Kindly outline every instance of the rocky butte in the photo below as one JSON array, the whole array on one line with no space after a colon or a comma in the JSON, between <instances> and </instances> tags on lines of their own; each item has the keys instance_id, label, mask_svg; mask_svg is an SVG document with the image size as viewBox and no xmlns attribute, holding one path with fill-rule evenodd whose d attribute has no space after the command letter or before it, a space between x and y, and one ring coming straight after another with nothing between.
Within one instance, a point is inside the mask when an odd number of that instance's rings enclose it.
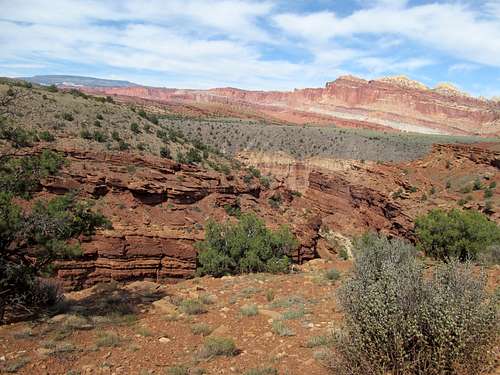
<instances>
[{"instance_id":1,"label":"rocky butte","mask_svg":"<svg viewBox=\"0 0 500 375\"><path fill-rule=\"evenodd\" d=\"M476 98L460 91L450 84L440 84L433 89L403 76L382 78L369 81L351 76L342 76L334 81L328 82L324 88L313 88L297 89L290 92L268 91L250 91L233 88L218 88L206 90L193 90L137 86L131 87L81 87L82 91L132 98L139 98L167 104L214 105L221 107L244 109L267 119L299 124L314 123L344 127L368 128L395 131L405 131L431 134L500 136L500 101Z\"/></svg>"}]
</instances>

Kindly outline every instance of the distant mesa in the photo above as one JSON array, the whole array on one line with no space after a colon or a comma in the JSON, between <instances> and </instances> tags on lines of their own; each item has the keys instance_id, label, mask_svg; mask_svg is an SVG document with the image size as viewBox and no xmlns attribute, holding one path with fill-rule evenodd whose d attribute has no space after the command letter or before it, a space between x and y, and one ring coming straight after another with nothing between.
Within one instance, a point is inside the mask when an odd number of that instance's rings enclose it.
<instances>
[{"instance_id":1,"label":"distant mesa","mask_svg":"<svg viewBox=\"0 0 500 375\"><path fill-rule=\"evenodd\" d=\"M31 77L20 77L20 79L33 83L44 85L72 86L79 87L136 87L140 85L128 81L122 80L101 79L99 78L80 76L68 75L36 75Z\"/></svg>"},{"instance_id":2,"label":"distant mesa","mask_svg":"<svg viewBox=\"0 0 500 375\"><path fill-rule=\"evenodd\" d=\"M495 137L500 135L500 104L498 100L473 97L461 91L450 83L441 83L432 88L402 75L368 80L349 75L341 76L335 80L327 83L324 88L308 88L289 91L253 91L229 87L204 90L194 89L165 88L141 86L130 82L77 76L52 75L24 78L29 81L43 84L76 87L83 91L91 94L116 96L119 100L133 101L145 100L176 107L183 106L191 111L195 108L204 113L211 108L218 113L226 113L232 116L247 116L292 124L304 124L333 125L341 127L447 135L477 135Z\"/></svg>"}]
</instances>

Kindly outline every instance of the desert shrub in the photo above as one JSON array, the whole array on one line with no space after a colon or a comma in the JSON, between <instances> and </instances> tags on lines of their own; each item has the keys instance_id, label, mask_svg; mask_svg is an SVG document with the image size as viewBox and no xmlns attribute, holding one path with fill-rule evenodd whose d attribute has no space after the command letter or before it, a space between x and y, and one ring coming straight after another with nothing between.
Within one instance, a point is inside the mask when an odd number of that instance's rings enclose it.
<instances>
[{"instance_id":1,"label":"desert shrub","mask_svg":"<svg viewBox=\"0 0 500 375\"><path fill-rule=\"evenodd\" d=\"M481 180L478 178L477 177L474 181L473 186L473 190L481 190L483 186L482 185Z\"/></svg>"},{"instance_id":2,"label":"desert shrub","mask_svg":"<svg viewBox=\"0 0 500 375\"><path fill-rule=\"evenodd\" d=\"M250 173L251 175L252 176L256 178L261 178L261 172L256 168L252 166L251 166L247 168Z\"/></svg>"},{"instance_id":3,"label":"desert shrub","mask_svg":"<svg viewBox=\"0 0 500 375\"><path fill-rule=\"evenodd\" d=\"M2 139L10 142L13 147L18 148L25 147L29 147L37 140L34 134L25 130L21 128L8 126L6 125L0 124L0 139Z\"/></svg>"},{"instance_id":4,"label":"desert shrub","mask_svg":"<svg viewBox=\"0 0 500 375\"><path fill-rule=\"evenodd\" d=\"M73 121L74 119L74 117L71 113L67 112L66 112L61 115L61 116L64 120L69 121Z\"/></svg>"},{"instance_id":5,"label":"desert shrub","mask_svg":"<svg viewBox=\"0 0 500 375\"><path fill-rule=\"evenodd\" d=\"M92 133L87 129L83 129L80 133L81 138L88 140L92 140Z\"/></svg>"},{"instance_id":6,"label":"desert shrub","mask_svg":"<svg viewBox=\"0 0 500 375\"><path fill-rule=\"evenodd\" d=\"M239 199L238 199L232 204L228 204L224 205L224 209L227 214L231 216L234 216L239 217L241 214L241 207Z\"/></svg>"},{"instance_id":7,"label":"desert shrub","mask_svg":"<svg viewBox=\"0 0 500 375\"><path fill-rule=\"evenodd\" d=\"M196 323L191 326L191 332L196 335L199 335L208 336L213 330L211 326L205 323Z\"/></svg>"},{"instance_id":8,"label":"desert shrub","mask_svg":"<svg viewBox=\"0 0 500 375\"><path fill-rule=\"evenodd\" d=\"M479 263L485 265L496 265L500 264L500 244L497 243L492 245L488 247L483 251L479 254L478 259Z\"/></svg>"},{"instance_id":9,"label":"desert shrub","mask_svg":"<svg viewBox=\"0 0 500 375\"><path fill-rule=\"evenodd\" d=\"M344 283L339 292L339 299L345 314L345 326L337 333L335 346L329 365L335 374L479 374L488 367L499 333L498 302L485 291L485 278L475 275L470 265L453 260L439 265L430 276L425 276L423 267L416 257L414 247L400 239L390 240L370 234L356 243L355 262L352 277Z\"/></svg>"},{"instance_id":10,"label":"desert shrub","mask_svg":"<svg viewBox=\"0 0 500 375\"><path fill-rule=\"evenodd\" d=\"M484 199L488 199L493 197L493 190L489 188L488 188L484 190Z\"/></svg>"},{"instance_id":11,"label":"desert shrub","mask_svg":"<svg viewBox=\"0 0 500 375\"><path fill-rule=\"evenodd\" d=\"M58 92L58 89L56 85L52 84L53 85L49 85L47 88L47 91L55 93L56 92Z\"/></svg>"},{"instance_id":12,"label":"desert shrub","mask_svg":"<svg viewBox=\"0 0 500 375\"><path fill-rule=\"evenodd\" d=\"M185 162L188 164L193 164L198 163L202 161L202 156L198 150L193 148L186 153L185 160Z\"/></svg>"},{"instance_id":13,"label":"desert shrub","mask_svg":"<svg viewBox=\"0 0 500 375\"><path fill-rule=\"evenodd\" d=\"M325 271L325 277L326 279L334 282L338 280L340 277L340 272L333 268L329 269L330 270Z\"/></svg>"},{"instance_id":14,"label":"desert shrub","mask_svg":"<svg viewBox=\"0 0 500 375\"><path fill-rule=\"evenodd\" d=\"M160 124L159 123L159 120L157 116L153 114L151 114L148 116L148 120L152 123L156 125Z\"/></svg>"},{"instance_id":15,"label":"desert shrub","mask_svg":"<svg viewBox=\"0 0 500 375\"><path fill-rule=\"evenodd\" d=\"M182 301L180 306L181 310L189 315L197 315L202 314L207 312L207 309L203 303L203 302L197 299L188 299Z\"/></svg>"},{"instance_id":16,"label":"desert shrub","mask_svg":"<svg viewBox=\"0 0 500 375\"><path fill-rule=\"evenodd\" d=\"M269 289L267 290L266 291L266 299L268 302L272 302L274 300L275 294L274 290L273 289Z\"/></svg>"},{"instance_id":17,"label":"desert shrub","mask_svg":"<svg viewBox=\"0 0 500 375\"><path fill-rule=\"evenodd\" d=\"M344 260L348 260L349 258L349 254L347 250L343 247L342 247L339 252L338 255L340 259Z\"/></svg>"},{"instance_id":18,"label":"desert shrub","mask_svg":"<svg viewBox=\"0 0 500 375\"><path fill-rule=\"evenodd\" d=\"M111 136L114 141L120 142L121 140L120 134L115 130L116 131L113 131Z\"/></svg>"},{"instance_id":19,"label":"desert shrub","mask_svg":"<svg viewBox=\"0 0 500 375\"><path fill-rule=\"evenodd\" d=\"M307 341L305 345L306 347L311 348L322 346L328 346L334 344L335 340L335 336L329 333L328 334L315 336L310 337Z\"/></svg>"},{"instance_id":20,"label":"desert shrub","mask_svg":"<svg viewBox=\"0 0 500 375\"><path fill-rule=\"evenodd\" d=\"M166 146L162 146L160 150L160 156L166 158L170 159L171 157L171 153L170 149Z\"/></svg>"},{"instance_id":21,"label":"desert shrub","mask_svg":"<svg viewBox=\"0 0 500 375\"><path fill-rule=\"evenodd\" d=\"M204 359L209 359L216 356L233 356L237 354L237 349L235 344L233 340L229 338L217 337L208 337L205 341L198 353L199 358Z\"/></svg>"},{"instance_id":22,"label":"desert shrub","mask_svg":"<svg viewBox=\"0 0 500 375\"><path fill-rule=\"evenodd\" d=\"M287 227L282 227L276 231L268 230L263 221L254 214L241 214L238 222L234 224L228 222L220 224L212 220L207 223L206 230L206 237L204 241L197 243L197 248L199 249L197 274L202 275L209 274L215 276L219 276L249 272L286 272L289 267L289 260L288 255L298 246L298 242Z\"/></svg>"},{"instance_id":23,"label":"desert shrub","mask_svg":"<svg viewBox=\"0 0 500 375\"><path fill-rule=\"evenodd\" d=\"M130 144L126 142L123 140L119 140L118 143L118 147L120 151L125 151L129 149L130 149Z\"/></svg>"},{"instance_id":24,"label":"desert shrub","mask_svg":"<svg viewBox=\"0 0 500 375\"><path fill-rule=\"evenodd\" d=\"M279 336L283 337L290 336L294 336L295 332L290 328L281 320L274 320L272 323L272 332L273 332Z\"/></svg>"},{"instance_id":25,"label":"desert shrub","mask_svg":"<svg viewBox=\"0 0 500 375\"><path fill-rule=\"evenodd\" d=\"M167 375L190 375L190 371L189 367L180 365L175 365L177 366L172 366L167 369L166 372Z\"/></svg>"},{"instance_id":26,"label":"desert shrub","mask_svg":"<svg viewBox=\"0 0 500 375\"><path fill-rule=\"evenodd\" d=\"M274 193L268 200L271 207L275 209L278 209L281 205L283 201L282 197L280 193Z\"/></svg>"},{"instance_id":27,"label":"desert shrub","mask_svg":"<svg viewBox=\"0 0 500 375\"><path fill-rule=\"evenodd\" d=\"M52 142L55 141L55 136L51 133L48 131L43 131L39 133L39 138L44 141L48 142Z\"/></svg>"},{"instance_id":28,"label":"desert shrub","mask_svg":"<svg viewBox=\"0 0 500 375\"><path fill-rule=\"evenodd\" d=\"M269 188L271 184L271 180L270 177L266 176L262 176L260 179L260 181L262 185L265 189L267 189Z\"/></svg>"},{"instance_id":29,"label":"desert shrub","mask_svg":"<svg viewBox=\"0 0 500 375\"><path fill-rule=\"evenodd\" d=\"M427 254L436 258L446 260L453 257L458 258L463 261L470 259L476 259L479 253L491 245L500 242L500 228L496 223L491 221L483 214L477 211L472 210L468 211L455 209L448 211L438 209L430 211L427 215L418 217L415 222L415 232L419 241L419 245Z\"/></svg>"},{"instance_id":30,"label":"desert shrub","mask_svg":"<svg viewBox=\"0 0 500 375\"><path fill-rule=\"evenodd\" d=\"M257 315L259 311L257 305L253 304L249 305L245 305L240 308L240 312L242 316L248 317Z\"/></svg>"},{"instance_id":31,"label":"desert shrub","mask_svg":"<svg viewBox=\"0 0 500 375\"><path fill-rule=\"evenodd\" d=\"M400 187L397 191L392 194L393 198L398 199L396 198L401 198L401 197L403 194L403 189L401 188Z\"/></svg>"},{"instance_id":32,"label":"desert shrub","mask_svg":"<svg viewBox=\"0 0 500 375\"><path fill-rule=\"evenodd\" d=\"M121 345L122 341L118 334L112 331L103 331L98 333L96 342L96 346L99 347L105 347L110 348L117 347Z\"/></svg>"},{"instance_id":33,"label":"desert shrub","mask_svg":"<svg viewBox=\"0 0 500 375\"><path fill-rule=\"evenodd\" d=\"M278 371L274 368L268 367L258 367L260 368L255 368L248 370L243 374L245 375L278 375Z\"/></svg>"},{"instance_id":34,"label":"desert shrub","mask_svg":"<svg viewBox=\"0 0 500 375\"><path fill-rule=\"evenodd\" d=\"M141 132L141 131L138 124L134 122L130 126L131 131L136 134L142 133Z\"/></svg>"},{"instance_id":35,"label":"desert shrub","mask_svg":"<svg viewBox=\"0 0 500 375\"><path fill-rule=\"evenodd\" d=\"M96 130L97 131L94 131L92 135L92 139L100 143L103 143L107 141L108 140L108 136L104 133Z\"/></svg>"}]
</instances>

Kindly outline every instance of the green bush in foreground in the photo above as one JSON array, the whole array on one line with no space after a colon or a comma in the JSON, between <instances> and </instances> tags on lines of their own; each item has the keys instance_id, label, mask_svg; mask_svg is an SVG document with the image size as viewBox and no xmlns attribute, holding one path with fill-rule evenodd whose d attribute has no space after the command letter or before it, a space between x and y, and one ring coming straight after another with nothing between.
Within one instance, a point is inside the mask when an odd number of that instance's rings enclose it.
<instances>
[{"instance_id":1,"label":"green bush in foreground","mask_svg":"<svg viewBox=\"0 0 500 375\"><path fill-rule=\"evenodd\" d=\"M345 327L337 333L334 351L328 364L334 374L478 374L487 371L494 358L493 349L499 338L499 321L497 300L485 291L485 278L475 275L469 264L463 264L454 260L435 269L432 275L424 276L424 269L415 256L415 247L400 240L391 240L368 235L358 242L352 278L344 283L340 290L339 298L345 313Z\"/></svg>"},{"instance_id":2,"label":"green bush in foreground","mask_svg":"<svg viewBox=\"0 0 500 375\"><path fill-rule=\"evenodd\" d=\"M430 211L427 215L418 217L415 222L415 232L419 242L419 246L429 255L438 259L447 260L451 258L457 258L463 261L471 259L477 259L481 252L487 251L490 246L500 243L500 228L496 223L491 221L483 214L477 211L471 210L461 210L455 209L448 211L438 209Z\"/></svg>"},{"instance_id":3,"label":"green bush in foreground","mask_svg":"<svg viewBox=\"0 0 500 375\"><path fill-rule=\"evenodd\" d=\"M269 272L276 273L288 271L290 263L288 255L299 246L297 240L287 227L282 227L276 231L269 230L261 219L254 214L250 213L241 215L238 222L234 224L228 222L219 224L211 219L206 226L206 239L196 245L199 250L198 259L199 266L196 272L200 275L207 275L220 276L232 274L256 272Z\"/></svg>"}]
</instances>

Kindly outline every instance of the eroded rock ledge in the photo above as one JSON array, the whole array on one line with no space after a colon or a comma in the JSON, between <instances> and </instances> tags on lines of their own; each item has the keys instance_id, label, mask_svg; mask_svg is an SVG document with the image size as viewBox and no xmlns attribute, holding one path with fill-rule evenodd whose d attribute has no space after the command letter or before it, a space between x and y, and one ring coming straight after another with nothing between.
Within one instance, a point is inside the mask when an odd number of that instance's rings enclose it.
<instances>
[{"instance_id":1,"label":"eroded rock ledge","mask_svg":"<svg viewBox=\"0 0 500 375\"><path fill-rule=\"evenodd\" d=\"M230 176L159 158L120 153L113 154L81 151L69 148L57 150L66 153L70 163L60 175L43 182L39 197L61 194L76 189L83 198L95 198L97 207L113 222L113 229L98 232L93 238L81 239L84 256L80 259L59 263L58 275L67 289L78 289L112 279L120 281L147 280L171 282L194 275L196 267L196 251L193 243L204 238L204 225L207 219L224 220L230 218L223 206L239 204L243 211L255 211L271 228L283 224L289 225L300 241L300 246L292 256L298 262L312 259L320 253L339 251L327 238L337 238L324 233L338 233L341 238L360 234L369 229L412 239L413 217L429 208L453 206L461 196L450 194L442 199L420 201L417 194L445 182L439 175L448 169L450 174L464 175L480 171L492 181L500 180L498 172L500 158L498 153L468 146L454 146L438 145L426 158L409 163L396 165L354 161L314 161L305 166L285 158L263 163L247 155L246 163L259 167L264 173L286 170L269 189L264 189L256 178L246 184L243 179L245 171L234 171ZM270 206L269 197L279 194L282 202L278 208ZM394 191L403 190L402 197L394 198ZM289 181L294 181L300 185L300 194L295 193L297 186ZM410 193L411 186L418 186L418 193ZM495 190L493 200L498 203L499 195ZM498 221L498 213L492 212L491 217Z\"/></svg>"}]
</instances>

